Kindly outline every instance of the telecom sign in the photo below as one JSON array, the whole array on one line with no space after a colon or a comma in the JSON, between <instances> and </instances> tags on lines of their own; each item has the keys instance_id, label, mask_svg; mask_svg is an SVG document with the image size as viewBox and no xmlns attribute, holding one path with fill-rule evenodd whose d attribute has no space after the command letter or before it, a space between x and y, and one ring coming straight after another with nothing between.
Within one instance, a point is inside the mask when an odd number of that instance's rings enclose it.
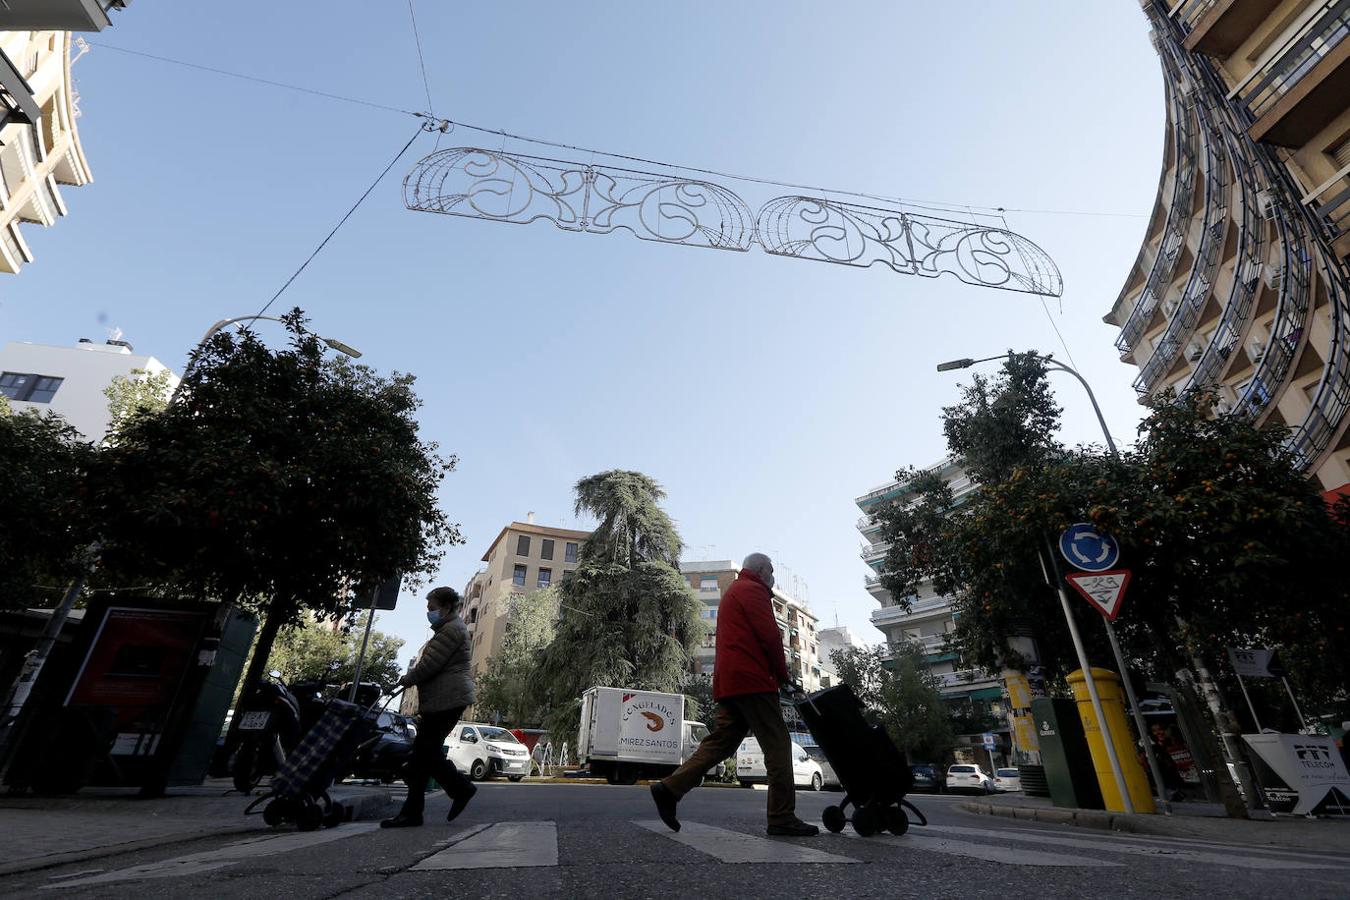
<instances>
[{"instance_id":1,"label":"telecom sign","mask_svg":"<svg viewBox=\"0 0 1350 900\"><path fill-rule=\"evenodd\" d=\"M1092 572L1104 572L1115 567L1120 557L1119 545L1112 537L1099 531L1091 523L1076 523L1065 530L1060 537L1059 546L1061 553L1067 562L1079 569Z\"/></svg>"},{"instance_id":2,"label":"telecom sign","mask_svg":"<svg viewBox=\"0 0 1350 900\"><path fill-rule=\"evenodd\" d=\"M1122 569L1096 573L1073 573L1066 575L1066 579L1073 588L1110 621L1114 621L1120 612L1126 588L1130 578L1130 571Z\"/></svg>"}]
</instances>

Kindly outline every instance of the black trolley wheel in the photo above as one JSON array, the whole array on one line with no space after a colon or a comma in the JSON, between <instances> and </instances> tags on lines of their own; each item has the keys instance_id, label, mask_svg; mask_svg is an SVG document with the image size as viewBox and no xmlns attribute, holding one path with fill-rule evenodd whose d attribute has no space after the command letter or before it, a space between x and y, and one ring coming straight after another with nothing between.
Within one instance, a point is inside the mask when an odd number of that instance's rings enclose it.
<instances>
[{"instance_id":1,"label":"black trolley wheel","mask_svg":"<svg viewBox=\"0 0 1350 900\"><path fill-rule=\"evenodd\" d=\"M884 815L886 828L891 834L899 836L905 834L909 827L909 820L903 808L897 805L887 807Z\"/></svg>"},{"instance_id":2,"label":"black trolley wheel","mask_svg":"<svg viewBox=\"0 0 1350 900\"><path fill-rule=\"evenodd\" d=\"M322 827L324 820L324 810L321 805L309 799L301 800L295 817L297 826L300 831L314 831Z\"/></svg>"},{"instance_id":3,"label":"black trolley wheel","mask_svg":"<svg viewBox=\"0 0 1350 900\"><path fill-rule=\"evenodd\" d=\"M275 828L279 827L287 822L289 801L278 798L270 801L264 808L262 813L264 822L269 826Z\"/></svg>"},{"instance_id":4,"label":"black trolley wheel","mask_svg":"<svg viewBox=\"0 0 1350 900\"><path fill-rule=\"evenodd\" d=\"M856 807L852 817L852 825L855 832L860 835L866 837L876 834L882 826L881 818L871 805Z\"/></svg>"},{"instance_id":5,"label":"black trolley wheel","mask_svg":"<svg viewBox=\"0 0 1350 900\"><path fill-rule=\"evenodd\" d=\"M837 833L841 832L847 823L847 819L842 809L838 806L832 806L825 807L822 813L822 821L826 829L832 833Z\"/></svg>"}]
</instances>

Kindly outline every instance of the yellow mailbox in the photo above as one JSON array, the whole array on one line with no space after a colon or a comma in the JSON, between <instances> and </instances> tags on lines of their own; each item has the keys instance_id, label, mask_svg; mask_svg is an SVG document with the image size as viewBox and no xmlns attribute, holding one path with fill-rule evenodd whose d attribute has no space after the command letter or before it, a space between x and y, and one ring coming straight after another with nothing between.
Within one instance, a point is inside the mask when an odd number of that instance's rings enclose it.
<instances>
[{"instance_id":1,"label":"yellow mailbox","mask_svg":"<svg viewBox=\"0 0 1350 900\"><path fill-rule=\"evenodd\" d=\"M1092 672L1105 717L1107 721L1129 794L1136 812L1152 814L1156 811L1146 772L1139 759L1139 749L1135 746L1126 717L1120 677L1113 671L1092 667ZM1104 741L1087 689L1082 669L1071 672L1067 680L1073 691L1091 754L1102 797L1107 810L1123 812L1125 807L1112 770Z\"/></svg>"}]
</instances>

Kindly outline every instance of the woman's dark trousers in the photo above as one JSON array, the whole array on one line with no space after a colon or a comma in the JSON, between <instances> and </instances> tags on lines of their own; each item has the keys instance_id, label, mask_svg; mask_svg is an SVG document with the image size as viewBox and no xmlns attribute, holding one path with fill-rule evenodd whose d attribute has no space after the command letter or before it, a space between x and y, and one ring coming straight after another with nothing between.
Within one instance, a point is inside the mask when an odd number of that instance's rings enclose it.
<instances>
[{"instance_id":1,"label":"woman's dark trousers","mask_svg":"<svg viewBox=\"0 0 1350 900\"><path fill-rule=\"evenodd\" d=\"M401 811L403 815L420 819L423 813L428 777L434 777L452 800L472 789L472 783L446 759L444 745L446 737L458 722L465 707L459 707L448 710L420 714L411 760L406 769L404 779L409 791Z\"/></svg>"}]
</instances>

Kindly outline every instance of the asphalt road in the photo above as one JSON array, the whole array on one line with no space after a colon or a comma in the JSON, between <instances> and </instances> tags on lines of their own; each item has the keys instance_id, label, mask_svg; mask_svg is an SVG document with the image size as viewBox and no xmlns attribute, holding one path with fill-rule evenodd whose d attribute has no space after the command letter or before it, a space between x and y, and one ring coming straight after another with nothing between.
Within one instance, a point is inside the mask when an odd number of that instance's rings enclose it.
<instances>
[{"instance_id":1,"label":"asphalt road","mask_svg":"<svg viewBox=\"0 0 1350 900\"><path fill-rule=\"evenodd\" d=\"M0 895L123 898L237 898L424 897L479 898L588 897L1080 897L1350 897L1350 861L1338 855L1235 846L1046 826L978 816L959 810L956 798L919 795L911 798L929 817L930 827L912 826L908 835L861 838L847 831L808 839L767 838L764 829L764 792L710 787L694 791L679 807L684 829L676 836L659 824L646 787L489 783L453 826L442 821L448 805L442 796L428 801L426 827L381 831L373 821L312 833L259 831L258 835L218 837L1 878ZM822 810L841 795L798 793L798 813L819 824Z\"/></svg>"}]
</instances>

